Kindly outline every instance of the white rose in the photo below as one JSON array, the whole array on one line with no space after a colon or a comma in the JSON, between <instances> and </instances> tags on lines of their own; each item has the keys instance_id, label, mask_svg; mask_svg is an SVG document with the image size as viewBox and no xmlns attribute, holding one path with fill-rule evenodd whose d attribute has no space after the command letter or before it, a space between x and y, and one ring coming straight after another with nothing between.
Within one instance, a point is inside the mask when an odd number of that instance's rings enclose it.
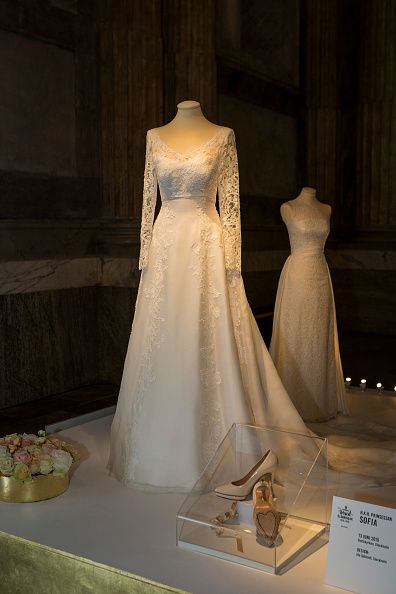
<instances>
[{"instance_id":1,"label":"white rose","mask_svg":"<svg viewBox=\"0 0 396 594\"><path fill-rule=\"evenodd\" d=\"M5 476L11 476L15 466L13 458L10 456L7 457L3 456L5 457L0 457L0 474L4 475Z\"/></svg>"},{"instance_id":2,"label":"white rose","mask_svg":"<svg viewBox=\"0 0 396 594\"><path fill-rule=\"evenodd\" d=\"M0 445L0 458L7 457L11 456L10 455L10 453L8 447L3 445Z\"/></svg>"},{"instance_id":3,"label":"white rose","mask_svg":"<svg viewBox=\"0 0 396 594\"><path fill-rule=\"evenodd\" d=\"M73 459L69 452L62 450L55 450L51 453L51 457L53 464L54 470L54 474L66 474L73 463Z\"/></svg>"}]
</instances>

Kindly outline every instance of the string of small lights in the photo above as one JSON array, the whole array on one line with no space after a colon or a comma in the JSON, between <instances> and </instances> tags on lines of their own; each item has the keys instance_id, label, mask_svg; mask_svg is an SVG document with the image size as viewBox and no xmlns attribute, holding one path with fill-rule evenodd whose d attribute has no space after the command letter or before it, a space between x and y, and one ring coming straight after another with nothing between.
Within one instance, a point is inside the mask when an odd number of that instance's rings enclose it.
<instances>
[{"instance_id":1,"label":"string of small lights","mask_svg":"<svg viewBox=\"0 0 396 594\"><path fill-rule=\"evenodd\" d=\"M368 386L367 385L367 381L365 378L361 378L359 383L358 386L360 390L364 392ZM381 395L384 391L391 391L386 389L383 383L379 381L379 382L376 383L376 387L378 391ZM344 379L345 387L348 389L354 387L355 387L352 383L352 378L348 376ZM396 392L396 385L394 385L392 389L393 392Z\"/></svg>"}]
</instances>

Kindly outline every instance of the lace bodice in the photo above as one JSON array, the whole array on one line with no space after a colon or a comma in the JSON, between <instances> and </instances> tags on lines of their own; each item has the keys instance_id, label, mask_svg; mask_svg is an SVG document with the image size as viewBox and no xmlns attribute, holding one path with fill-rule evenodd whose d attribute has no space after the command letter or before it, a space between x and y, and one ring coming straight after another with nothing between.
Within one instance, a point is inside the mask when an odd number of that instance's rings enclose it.
<instances>
[{"instance_id":1,"label":"lace bodice","mask_svg":"<svg viewBox=\"0 0 396 594\"><path fill-rule=\"evenodd\" d=\"M314 208L296 200L293 200L286 203L281 210L282 217L287 227L291 246L291 253L312 253L314 254L323 253L325 243L330 231L330 208L327 212L318 208ZM289 208L285 217L285 206Z\"/></svg>"},{"instance_id":2,"label":"lace bodice","mask_svg":"<svg viewBox=\"0 0 396 594\"><path fill-rule=\"evenodd\" d=\"M181 153L170 147L162 140L156 129L147 131L141 231L141 246L139 262L139 268L142 269L147 266L149 249L151 242L158 184L162 202L182 198L193 198L200 197L215 204L218 191L220 216L223 234L226 266L226 270L240 273L241 265L241 241L238 164L234 132L231 128L220 127L209 141L186 153Z\"/></svg>"}]
</instances>

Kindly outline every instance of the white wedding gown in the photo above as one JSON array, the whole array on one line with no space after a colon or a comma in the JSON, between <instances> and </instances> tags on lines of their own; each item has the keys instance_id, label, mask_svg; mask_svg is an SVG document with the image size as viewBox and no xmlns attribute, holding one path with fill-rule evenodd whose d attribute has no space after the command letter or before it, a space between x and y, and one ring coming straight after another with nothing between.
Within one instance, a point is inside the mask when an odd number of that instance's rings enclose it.
<instances>
[{"instance_id":1,"label":"white wedding gown","mask_svg":"<svg viewBox=\"0 0 396 594\"><path fill-rule=\"evenodd\" d=\"M291 254L285 262L279 281L274 314L273 329L270 352L283 383L290 397L304 420L313 422L327 420L336 416L337 412L347 412L345 388L339 349L335 305L330 274L323 250L330 228L330 210L326 212L319 208L305 203L299 198L286 203L288 207L288 216L285 222L288 230L291 247Z\"/></svg>"},{"instance_id":2,"label":"white wedding gown","mask_svg":"<svg viewBox=\"0 0 396 594\"><path fill-rule=\"evenodd\" d=\"M140 267L142 271L131 335L125 361L117 408L111 429L109 471L126 485L171 490L190 489L233 422L241 422L277 427L307 434L307 429L287 394L262 339L247 301L240 272L241 248L238 168L234 132L227 127L219 127L215 135L203 145L186 153L180 153L164 143L155 129L148 131L147 138L141 235ZM159 183L162 205L154 225L153 220ZM218 191L220 218L215 206Z\"/></svg>"}]
</instances>

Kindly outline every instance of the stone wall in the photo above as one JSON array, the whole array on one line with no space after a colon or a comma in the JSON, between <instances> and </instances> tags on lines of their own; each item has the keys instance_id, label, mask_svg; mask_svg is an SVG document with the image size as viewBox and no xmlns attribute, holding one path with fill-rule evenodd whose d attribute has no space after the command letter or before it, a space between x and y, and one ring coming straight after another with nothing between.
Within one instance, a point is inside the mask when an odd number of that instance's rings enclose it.
<instances>
[{"instance_id":1,"label":"stone wall","mask_svg":"<svg viewBox=\"0 0 396 594\"><path fill-rule=\"evenodd\" d=\"M332 205L332 231L328 244L327 254L334 282L339 327L343 331L395 335L396 303L392 296L396 286L396 153L394 149L396 117L393 107L396 95L396 79L394 75L396 14L394 5L385 1L357 0L308 0L306 4L305 25L306 48L305 57L306 167L305 173L306 185L317 187L319 199Z\"/></svg>"},{"instance_id":2,"label":"stone wall","mask_svg":"<svg viewBox=\"0 0 396 594\"><path fill-rule=\"evenodd\" d=\"M0 315L1 322L0 379L0 408L98 381L119 383L131 326L139 276L137 268L146 130L171 118L177 102L189 97L200 100L209 118L216 119L216 63L214 47L214 2L204 0L186 10L183 0L141 2L118 0L45 0L33 4L28 0L0 0L0 57L3 91L0 100L0 129L3 142L0 148Z\"/></svg>"},{"instance_id":3,"label":"stone wall","mask_svg":"<svg viewBox=\"0 0 396 594\"><path fill-rule=\"evenodd\" d=\"M269 0L202 0L198 2L147 0L43 0L33 4L28 0L0 0L0 61L2 73L0 100L0 233L0 386L0 408L97 381L119 383L129 335L139 277L137 265L146 130L172 119L178 100L199 99L208 118L235 129L240 163L244 277L251 306L272 310L281 267L289 252L288 236L279 214L280 203L295 196L303 184L316 186L320 199L333 205L332 229L327 255L333 278L340 328L353 332L394 333L396 275L395 248L395 166L393 106L396 80L391 74L395 48L393 32L396 17L390 3L353 0Z\"/></svg>"}]
</instances>

